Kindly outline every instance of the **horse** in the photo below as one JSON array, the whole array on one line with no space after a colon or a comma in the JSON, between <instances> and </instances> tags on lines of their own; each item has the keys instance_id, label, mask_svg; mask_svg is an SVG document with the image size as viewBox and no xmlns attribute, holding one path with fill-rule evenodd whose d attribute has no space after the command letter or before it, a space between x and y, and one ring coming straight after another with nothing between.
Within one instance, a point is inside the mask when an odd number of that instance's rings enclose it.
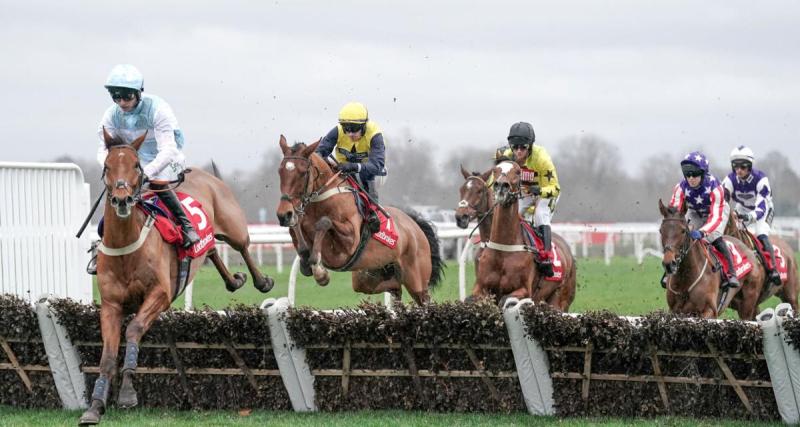
<instances>
[{"instance_id":1,"label":"horse","mask_svg":"<svg viewBox=\"0 0 800 427\"><path fill-rule=\"evenodd\" d=\"M493 168L483 173L475 172L470 173L461 166L460 169L465 181L461 186L459 190L460 196L460 200L455 211L456 224L460 228L465 229L469 227L469 222L474 219L478 221L478 226L481 243L488 242L491 230L492 218L492 213L494 202L494 195L487 186L487 182L492 173ZM481 244L475 253L475 273L477 278L478 272L478 260L484 248Z\"/></svg>"},{"instance_id":2,"label":"horse","mask_svg":"<svg viewBox=\"0 0 800 427\"><path fill-rule=\"evenodd\" d=\"M491 295L501 306L507 297L530 298L536 302L542 301L562 311L567 311L574 299L576 291L576 263L565 240L557 234L552 234L552 246L563 265L563 277L559 282L546 280L538 271L535 261L536 249L525 245L521 227L521 219L518 212L518 199L521 193L520 182L521 169L518 164L512 161L501 161L492 170L494 195L496 202L493 208L491 228L488 241L478 261L478 272L470 300Z\"/></svg>"},{"instance_id":3,"label":"horse","mask_svg":"<svg viewBox=\"0 0 800 427\"><path fill-rule=\"evenodd\" d=\"M683 204L679 210L674 207L666 207L659 198L659 209L663 217L660 227L660 233L663 252L662 264L667 274L667 302L671 312L700 315L705 318L715 318L728 306L736 310L742 320L753 320L757 312L758 304L770 295L762 293L766 276L764 268L756 260L756 255L741 240L728 236L724 237L726 241L733 243L738 251L754 268L740 280L740 287L730 289L722 294L725 300L720 301L720 290L722 283L721 272L715 269L708 244L703 243L699 240L692 240L689 234L691 230L686 219L687 205Z\"/></svg>"},{"instance_id":4,"label":"horse","mask_svg":"<svg viewBox=\"0 0 800 427\"><path fill-rule=\"evenodd\" d=\"M787 278L786 282L780 285L770 285L770 295L775 294L784 302L789 303L796 312L797 308L798 282L797 264L794 252L790 245L783 239L776 235L771 235L769 239L775 249L779 249L783 256L787 267ZM750 233L739 217L735 210L731 209L729 220L725 229L725 234L732 236L742 241L747 247L756 252L759 261L762 265L766 262L757 251L756 237Z\"/></svg>"},{"instance_id":5,"label":"horse","mask_svg":"<svg viewBox=\"0 0 800 427\"><path fill-rule=\"evenodd\" d=\"M108 152L103 171L103 180L107 193L105 202L103 246L110 249L111 256L101 250L97 259L97 279L101 301L100 320L103 345L99 376L95 382L90 405L79 420L82 425L97 424L105 411L113 377L117 370L117 361L123 317L131 313L135 313L125 332L126 346L121 384L117 401L120 407L133 407L139 403L132 381L137 365L139 342L160 313L166 310L182 290L181 284L190 281L201 267L206 256L210 258L224 280L226 288L232 292L242 287L248 277L243 273L230 274L214 248L190 262L187 281L179 281L178 256L175 247L164 241L158 232L151 232L149 215L136 207L142 197L144 176L137 152L146 137L146 132L129 145L118 138L113 138L104 129L104 139ZM267 293L273 286L273 280L261 274L248 252L249 240L246 218L229 188L217 177L197 169L186 174L180 189L202 204L206 214L198 208L189 212L200 219L199 231L211 224L214 228L215 237L225 242L240 253L254 278L256 288Z\"/></svg>"},{"instance_id":6,"label":"horse","mask_svg":"<svg viewBox=\"0 0 800 427\"><path fill-rule=\"evenodd\" d=\"M430 300L429 289L441 281L444 265L440 257L439 242L432 224L414 213L387 206L384 210L393 220L397 237L386 242L384 229L375 234L361 225L364 221L356 202L355 189L316 152L320 140L308 145L299 142L290 147L282 134L279 141L283 156L279 169L281 198L277 208L277 217L282 226L289 227L293 243L301 259L301 272L306 276L313 274L316 283L324 287L329 281L328 269L352 272L352 287L354 291L369 294L388 292L399 302L403 286L418 305L426 305Z\"/></svg>"}]
</instances>

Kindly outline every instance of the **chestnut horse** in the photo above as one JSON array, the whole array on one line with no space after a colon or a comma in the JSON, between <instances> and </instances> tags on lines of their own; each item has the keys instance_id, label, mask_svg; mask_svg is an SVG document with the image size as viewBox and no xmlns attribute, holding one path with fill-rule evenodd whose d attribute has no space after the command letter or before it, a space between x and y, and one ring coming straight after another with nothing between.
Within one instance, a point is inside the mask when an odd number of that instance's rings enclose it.
<instances>
[{"instance_id":1,"label":"chestnut horse","mask_svg":"<svg viewBox=\"0 0 800 427\"><path fill-rule=\"evenodd\" d=\"M384 208L393 218L397 237L395 246L390 248L370 236L362 236L362 216L354 198L354 191L336 171L315 152L320 140L310 145L299 143L289 147L282 134L279 143L284 156L279 169L281 197L277 210L277 214L280 224L289 228L296 249L301 258L301 271L306 275L313 273L316 282L323 287L329 282L328 268L340 271L352 271L352 287L357 292L372 294L389 292L399 301L403 285L416 303L422 306L430 301L429 289L440 282L444 267L439 254L439 243L432 225L417 215L391 207Z\"/></svg>"},{"instance_id":2,"label":"chestnut horse","mask_svg":"<svg viewBox=\"0 0 800 427\"><path fill-rule=\"evenodd\" d=\"M545 280L538 271L535 261L535 249L526 247L520 225L521 218L518 213L518 198L520 194L520 176L521 170L518 164L512 161L504 161L499 163L492 169L494 198L496 202L493 208L493 217L488 241L478 261L479 267L471 298L492 295L501 305L507 297L530 298L536 302L543 301L556 308L566 312L574 300L576 291L576 264L567 244L559 235L552 233L552 247L556 250L564 268L564 275L561 281L557 282Z\"/></svg>"},{"instance_id":3,"label":"chestnut horse","mask_svg":"<svg viewBox=\"0 0 800 427\"><path fill-rule=\"evenodd\" d=\"M465 180L459 189L460 199L458 206L455 211L456 224L460 228L465 229L469 227L469 222L474 219L478 221L478 226L481 243L488 242L491 230L492 218L492 214L494 203L494 197L492 192L487 185L487 181L492 174L493 168L482 174L477 172L470 173L461 166L461 173ZM478 260L484 249L483 245L479 245L475 253L475 273L477 278L478 272Z\"/></svg>"},{"instance_id":4,"label":"chestnut horse","mask_svg":"<svg viewBox=\"0 0 800 427\"><path fill-rule=\"evenodd\" d=\"M663 249L662 264L667 274L667 301L671 312L694 314L700 315L705 318L715 318L728 306L736 310L742 320L753 320L757 312L758 304L770 295L761 295L766 277L764 268L757 260L754 252L738 239L727 236L723 237L735 245L741 255L747 258L753 266L752 270L740 280L740 287L730 289L724 301L720 301L721 272L715 270L709 245L699 240L692 240L689 234L691 230L686 219L687 204L683 204L680 211L673 207L666 207L659 198L659 208L663 217L660 228L661 241Z\"/></svg>"},{"instance_id":5,"label":"chestnut horse","mask_svg":"<svg viewBox=\"0 0 800 427\"><path fill-rule=\"evenodd\" d=\"M146 133L129 145L103 131L108 154L104 164L103 178L107 193L105 204L103 245L108 248L119 248L123 254L113 256L100 252L97 259L97 279L101 301L100 318L103 347L100 363L100 373L95 383L90 407L81 417L80 424L97 424L105 411L112 381L117 371L117 358L120 342L123 317L131 313L136 313L125 331L126 347L121 384L117 402L120 407L133 407L139 402L131 381L136 368L140 340L160 313L169 308L179 291L177 251L174 246L165 242L158 232L144 226L149 216L134 206L140 202L144 177L137 152L145 138ZM215 237L224 241L240 253L254 278L256 288L263 292L270 291L274 282L259 272L248 252L249 238L245 216L228 187L220 179L196 168L187 174L180 188L202 204L209 222L214 227ZM239 272L231 276L214 248L207 253L221 275L229 292L238 289L246 282L247 275ZM192 279L204 262L205 255L191 261L188 280ZM202 211L191 214L203 216Z\"/></svg>"},{"instance_id":6,"label":"chestnut horse","mask_svg":"<svg viewBox=\"0 0 800 427\"><path fill-rule=\"evenodd\" d=\"M789 303L795 312L797 308L798 282L797 264L794 252L790 245L784 240L776 235L771 235L769 239L774 248L779 248L784 258L787 268L787 278L786 282L779 286L770 284L769 295L775 294L784 302ZM735 237L740 240L752 250L757 252L755 240L757 237L750 233L739 217L733 209L731 209L730 217L725 229L725 234ZM764 261L760 254L756 256L763 265Z\"/></svg>"}]
</instances>

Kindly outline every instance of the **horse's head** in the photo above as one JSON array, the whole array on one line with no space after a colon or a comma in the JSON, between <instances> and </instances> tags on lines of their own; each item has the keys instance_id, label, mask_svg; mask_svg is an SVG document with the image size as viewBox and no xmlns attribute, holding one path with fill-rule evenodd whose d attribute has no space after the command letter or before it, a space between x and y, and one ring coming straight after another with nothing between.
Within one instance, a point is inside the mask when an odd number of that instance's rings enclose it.
<instances>
[{"instance_id":1,"label":"horse's head","mask_svg":"<svg viewBox=\"0 0 800 427\"><path fill-rule=\"evenodd\" d=\"M289 148L285 137L281 134L279 143L284 156L279 168L281 198L277 210L277 215L281 226L291 227L297 224L298 214L301 215L307 200L305 200L316 187L316 180L322 175L322 169L329 170L326 163L318 156L314 156L315 151L319 144L319 140L312 144L297 143Z\"/></svg>"},{"instance_id":2,"label":"horse's head","mask_svg":"<svg viewBox=\"0 0 800 427\"><path fill-rule=\"evenodd\" d=\"M502 161L496 165L492 171L493 179L494 177L493 190L495 199L501 206L508 207L516 201L520 193L520 184L521 170L518 164L512 161Z\"/></svg>"},{"instance_id":3,"label":"horse's head","mask_svg":"<svg viewBox=\"0 0 800 427\"><path fill-rule=\"evenodd\" d=\"M475 219L487 213L491 207L493 197L487 186L486 182L492 173L492 169L482 174L477 172L470 173L461 166L461 173L466 180L460 188L460 200L455 215L458 227L466 229L471 219Z\"/></svg>"},{"instance_id":4,"label":"horse's head","mask_svg":"<svg viewBox=\"0 0 800 427\"><path fill-rule=\"evenodd\" d=\"M138 150L146 137L147 131L130 144L125 143L119 136L113 137L103 128L105 145L108 151L103 170L103 181L106 188L108 201L115 210L117 217L124 218L130 216L133 207L138 200L142 187L144 176L142 168L139 161Z\"/></svg>"},{"instance_id":5,"label":"horse's head","mask_svg":"<svg viewBox=\"0 0 800 427\"><path fill-rule=\"evenodd\" d=\"M665 270L669 274L674 274L677 270L681 260L685 256L688 251L690 241L689 234L689 228L685 216L687 209L685 202L679 210L673 207L666 207L659 198L659 208L663 217L660 229L660 233L663 250L662 264Z\"/></svg>"}]
</instances>

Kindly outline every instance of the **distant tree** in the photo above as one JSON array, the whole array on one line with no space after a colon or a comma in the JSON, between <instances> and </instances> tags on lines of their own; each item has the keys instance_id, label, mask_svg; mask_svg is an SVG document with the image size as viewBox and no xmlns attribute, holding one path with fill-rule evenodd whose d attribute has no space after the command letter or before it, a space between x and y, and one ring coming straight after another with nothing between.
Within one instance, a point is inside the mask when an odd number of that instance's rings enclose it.
<instances>
[{"instance_id":1,"label":"distant tree","mask_svg":"<svg viewBox=\"0 0 800 427\"><path fill-rule=\"evenodd\" d=\"M682 179L681 171L679 167L681 156L664 152L646 158L641 165L637 177L642 186L642 192L635 196L637 201L641 204L645 205L644 213L646 218L652 218L658 216L657 205L657 199L662 199L665 204L668 203L675 185Z\"/></svg>"},{"instance_id":2,"label":"distant tree","mask_svg":"<svg viewBox=\"0 0 800 427\"><path fill-rule=\"evenodd\" d=\"M783 154L777 151L771 151L761 158L757 158L754 167L763 170L769 178L773 193L773 201L776 215L781 216L797 216L799 207L798 204L800 200L800 178L792 168L787 157Z\"/></svg>"}]
</instances>

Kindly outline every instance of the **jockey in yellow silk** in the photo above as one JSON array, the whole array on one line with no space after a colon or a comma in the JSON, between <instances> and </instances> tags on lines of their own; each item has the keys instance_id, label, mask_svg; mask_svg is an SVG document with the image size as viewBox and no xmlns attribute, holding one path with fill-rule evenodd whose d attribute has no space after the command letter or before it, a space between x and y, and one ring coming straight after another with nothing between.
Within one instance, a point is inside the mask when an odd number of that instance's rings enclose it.
<instances>
[{"instance_id":1,"label":"jockey in yellow silk","mask_svg":"<svg viewBox=\"0 0 800 427\"><path fill-rule=\"evenodd\" d=\"M367 108L360 102L350 102L343 107L339 113L339 124L326 134L322 139L316 151L331 163L336 164L339 171L348 174L353 174L360 184L369 194L375 203L379 203L375 180L375 176L386 176L386 171L384 166L385 152L385 144L381 129L375 122L369 119Z\"/></svg>"},{"instance_id":2,"label":"jockey in yellow silk","mask_svg":"<svg viewBox=\"0 0 800 427\"><path fill-rule=\"evenodd\" d=\"M541 272L548 277L553 275L552 261L550 257L551 245L551 219L560 194L560 188L555 167L546 149L539 145L534 145L535 135L532 125L526 122L519 122L512 125L507 138L510 147L498 149L495 156L496 160L503 158L512 159L521 166L521 196L519 200L519 213L527 221L532 223L537 229L542 238L545 249L544 253L539 254L539 267Z\"/></svg>"}]
</instances>

